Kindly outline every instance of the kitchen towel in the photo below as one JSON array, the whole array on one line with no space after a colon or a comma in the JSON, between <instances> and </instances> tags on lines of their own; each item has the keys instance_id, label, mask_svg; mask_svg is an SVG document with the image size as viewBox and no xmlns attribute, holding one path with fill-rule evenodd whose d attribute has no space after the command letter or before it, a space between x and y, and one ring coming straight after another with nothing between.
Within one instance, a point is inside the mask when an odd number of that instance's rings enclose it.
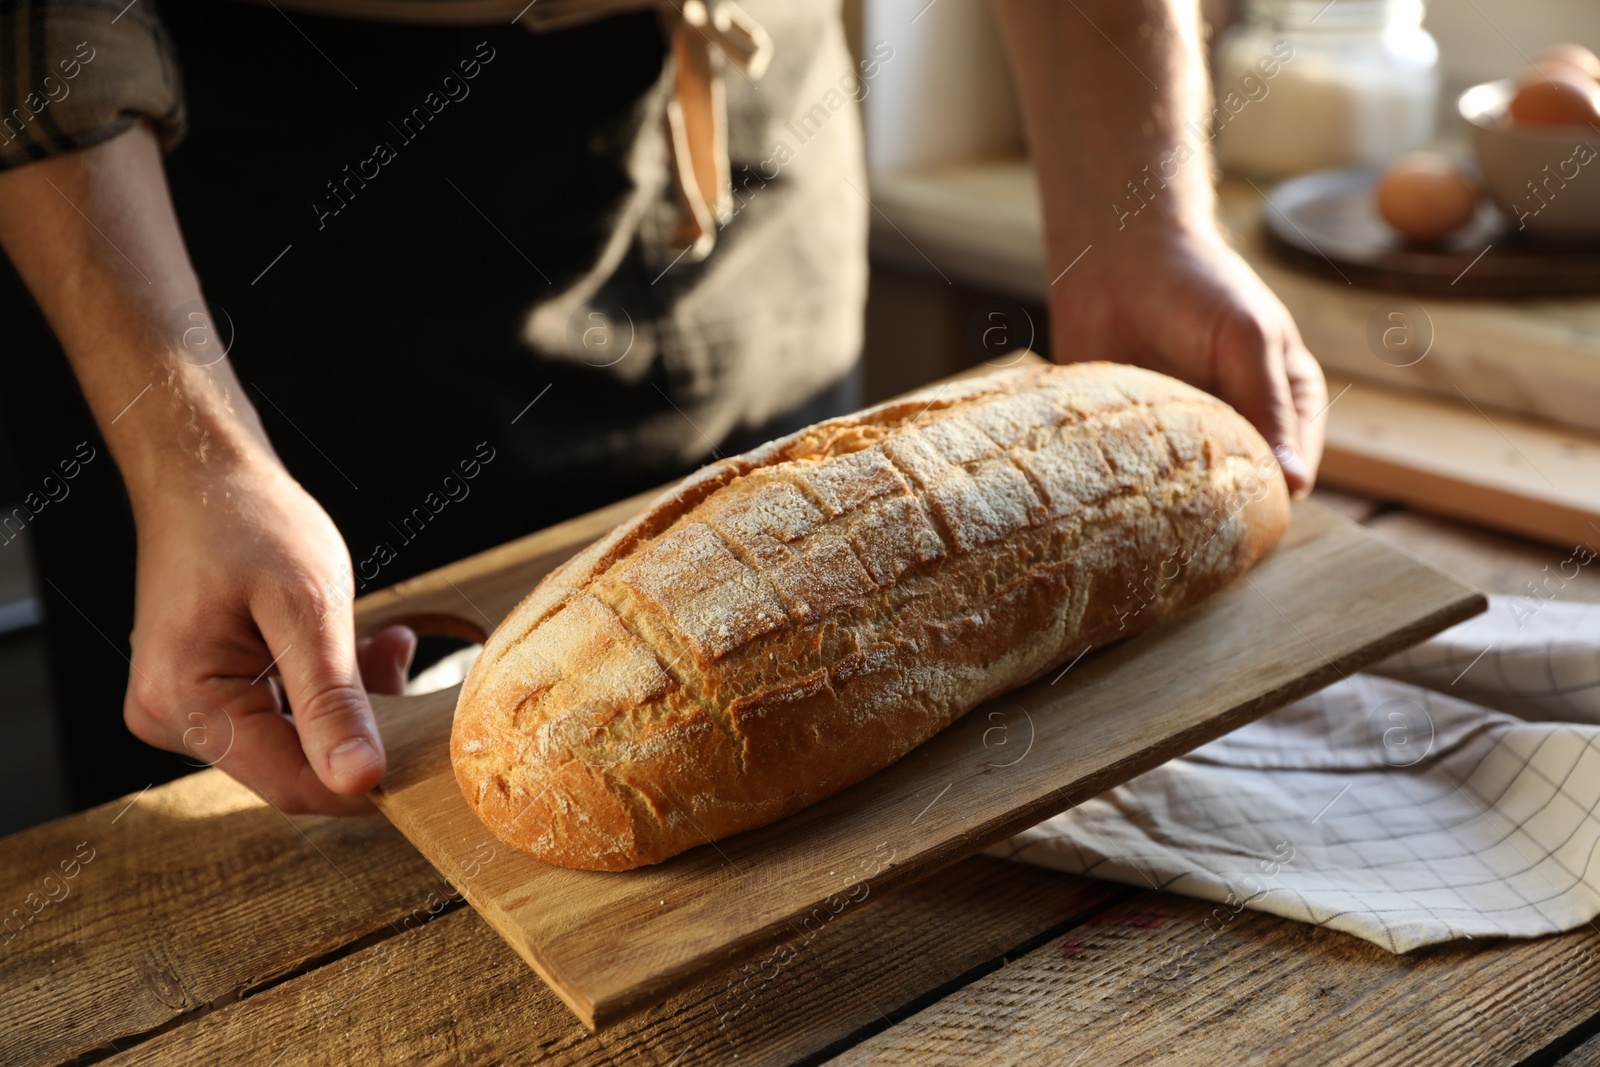
<instances>
[{"instance_id":1,"label":"kitchen towel","mask_svg":"<svg viewBox=\"0 0 1600 1067\"><path fill-rule=\"evenodd\" d=\"M1492 597L1488 612L1101 795L987 850L988 854L1219 902L1235 912L1245 906L1355 934L1397 953L1465 937L1528 937L1573 929L1600 914L1600 606L1529 598Z\"/></svg>"}]
</instances>

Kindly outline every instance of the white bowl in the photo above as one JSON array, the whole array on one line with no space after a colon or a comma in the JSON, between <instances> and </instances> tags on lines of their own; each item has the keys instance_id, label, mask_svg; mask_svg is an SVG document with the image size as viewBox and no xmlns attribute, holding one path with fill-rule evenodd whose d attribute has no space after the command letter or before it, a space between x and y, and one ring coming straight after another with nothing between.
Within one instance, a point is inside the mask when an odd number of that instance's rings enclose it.
<instances>
[{"instance_id":1,"label":"white bowl","mask_svg":"<svg viewBox=\"0 0 1600 1067\"><path fill-rule=\"evenodd\" d=\"M1589 127L1555 127L1512 124L1506 117L1506 109L1515 90L1511 78L1477 85L1460 95L1457 109L1471 127L1477 161L1489 196L1518 229L1542 239L1561 241L1586 241L1600 239L1600 129Z\"/></svg>"}]
</instances>

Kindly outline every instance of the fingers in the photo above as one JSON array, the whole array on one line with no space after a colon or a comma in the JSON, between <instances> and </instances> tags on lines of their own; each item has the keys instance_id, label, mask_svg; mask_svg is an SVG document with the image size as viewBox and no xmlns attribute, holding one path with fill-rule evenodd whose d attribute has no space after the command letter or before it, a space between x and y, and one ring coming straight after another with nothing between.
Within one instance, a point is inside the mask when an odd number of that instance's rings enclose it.
<instances>
[{"instance_id":1,"label":"fingers","mask_svg":"<svg viewBox=\"0 0 1600 1067\"><path fill-rule=\"evenodd\" d=\"M312 769L294 724L278 711L273 697L271 708L255 707L253 700L241 700L230 706L249 709L231 712L232 726L231 749L215 764L227 773L248 785L271 804L287 814L306 813L337 815L363 814L374 809L364 796L345 796L331 791ZM264 679L253 687L258 690L267 686Z\"/></svg>"},{"instance_id":2,"label":"fingers","mask_svg":"<svg viewBox=\"0 0 1600 1067\"><path fill-rule=\"evenodd\" d=\"M174 688L152 685L148 674L131 679L125 706L125 720L132 734L148 744L184 755L200 766L215 765L283 812L337 815L363 814L373 809L365 797L340 796L327 788L310 767L293 724L283 716L271 678L219 677L187 687Z\"/></svg>"},{"instance_id":3,"label":"fingers","mask_svg":"<svg viewBox=\"0 0 1600 1067\"><path fill-rule=\"evenodd\" d=\"M1296 339L1285 355L1285 368L1299 419L1302 454L1314 479L1319 468L1324 449L1328 415L1331 406L1323 372L1313 355Z\"/></svg>"},{"instance_id":4,"label":"fingers","mask_svg":"<svg viewBox=\"0 0 1600 1067\"><path fill-rule=\"evenodd\" d=\"M359 814L374 810L363 794L382 778L384 754L360 681L364 675L373 678L373 691L401 693L417 639L409 627L391 627L361 642L361 671L354 672L350 624L339 625L334 612L321 627L315 608L261 612L260 626L269 646L251 677L214 671L157 684L150 680L167 674L154 665L155 653L131 674L124 718L131 732L148 744L185 755L199 766L216 765L286 813ZM282 693L297 712L293 721L284 715ZM263 668L274 654L276 677Z\"/></svg>"},{"instance_id":5,"label":"fingers","mask_svg":"<svg viewBox=\"0 0 1600 1067\"><path fill-rule=\"evenodd\" d=\"M417 635L409 627L397 625L388 627L371 637L358 639L356 647L360 677L367 692L394 695L403 694L411 662L417 647Z\"/></svg>"},{"instance_id":6,"label":"fingers","mask_svg":"<svg viewBox=\"0 0 1600 1067\"><path fill-rule=\"evenodd\" d=\"M1288 338L1275 331L1269 331L1257 317L1248 313L1233 313L1218 328L1216 357L1219 392L1262 433L1278 460L1291 493L1297 497L1307 496L1313 483L1316 458L1320 458L1320 438L1316 445L1314 456L1309 462L1302 432L1302 417L1285 363L1286 353L1291 343L1299 348L1298 337Z\"/></svg>"},{"instance_id":7,"label":"fingers","mask_svg":"<svg viewBox=\"0 0 1600 1067\"><path fill-rule=\"evenodd\" d=\"M306 760L318 779L332 792L343 795L362 794L377 785L385 768L384 752L357 665L349 603L329 605L315 588L277 588L251 606L261 633L273 655Z\"/></svg>"}]
</instances>

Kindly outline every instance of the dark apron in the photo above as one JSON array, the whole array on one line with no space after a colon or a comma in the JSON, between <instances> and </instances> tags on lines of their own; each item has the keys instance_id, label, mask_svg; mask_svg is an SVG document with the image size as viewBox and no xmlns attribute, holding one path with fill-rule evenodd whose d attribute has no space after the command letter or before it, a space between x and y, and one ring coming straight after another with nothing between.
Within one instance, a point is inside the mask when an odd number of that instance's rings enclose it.
<instances>
[{"instance_id":1,"label":"dark apron","mask_svg":"<svg viewBox=\"0 0 1600 1067\"><path fill-rule=\"evenodd\" d=\"M858 405L854 362L864 285L864 207L845 183L860 167L854 113L775 175L758 179L706 262L671 264L666 240L676 208L660 121L671 77L655 16L628 15L542 37L518 28L433 28L327 19L250 4L164 0L160 12L177 45L190 112L188 137L167 159L178 217L213 310L212 344L231 343L229 357L285 463L341 527L365 593L680 475L712 456ZM13 275L0 284L7 343L2 395L24 485L31 485L87 440L101 454L73 481L71 498L44 508L30 526L46 609L53 684L72 807L83 807L189 771L193 764L142 746L121 725L134 578L132 530L123 489L56 345ZM735 182L763 159L786 118L806 111L818 87L814 58L836 49L836 12L786 4L772 29L779 51L766 81L728 88ZM469 494L407 526L406 517L439 501L444 478L487 454Z\"/></svg>"}]
</instances>

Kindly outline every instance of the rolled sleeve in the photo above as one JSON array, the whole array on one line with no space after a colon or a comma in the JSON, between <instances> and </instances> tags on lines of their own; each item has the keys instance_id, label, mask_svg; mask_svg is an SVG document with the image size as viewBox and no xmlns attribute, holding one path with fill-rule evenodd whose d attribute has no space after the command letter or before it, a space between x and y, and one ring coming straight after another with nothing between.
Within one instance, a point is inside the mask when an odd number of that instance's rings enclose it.
<instances>
[{"instance_id":1,"label":"rolled sleeve","mask_svg":"<svg viewBox=\"0 0 1600 1067\"><path fill-rule=\"evenodd\" d=\"M135 0L130 4L92 0L0 0L0 170L109 140L146 117L154 123L165 146L170 147L180 139L185 125L181 82L171 43L153 8L153 0Z\"/></svg>"}]
</instances>

